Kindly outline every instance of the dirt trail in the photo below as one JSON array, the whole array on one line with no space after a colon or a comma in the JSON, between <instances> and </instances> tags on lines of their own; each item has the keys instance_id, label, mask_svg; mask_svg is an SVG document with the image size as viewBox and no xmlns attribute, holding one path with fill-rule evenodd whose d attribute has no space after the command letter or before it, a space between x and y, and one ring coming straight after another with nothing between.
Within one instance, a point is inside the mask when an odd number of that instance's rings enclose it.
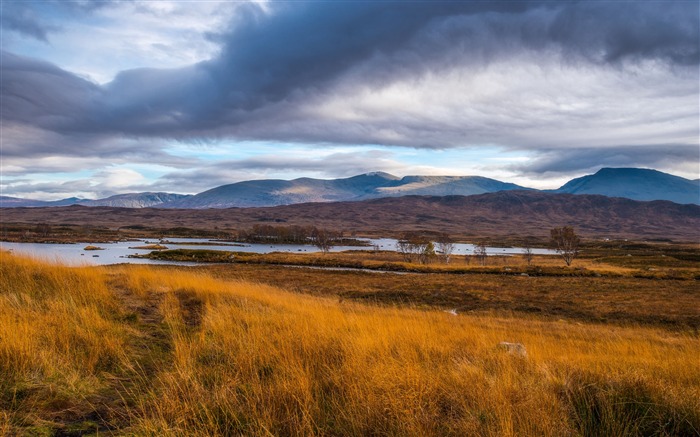
<instances>
[{"instance_id":1,"label":"dirt trail","mask_svg":"<svg viewBox=\"0 0 700 437\"><path fill-rule=\"evenodd\" d=\"M201 327L204 310L204 303L194 292L186 290L179 290L174 293L178 301L181 316L186 327L192 330L199 330Z\"/></svg>"},{"instance_id":2,"label":"dirt trail","mask_svg":"<svg viewBox=\"0 0 700 437\"><path fill-rule=\"evenodd\" d=\"M137 364L143 373L142 377L150 378L167 363L166 356L172 349L172 339L167 327L161 306L165 298L165 294L157 291L149 291L143 296L137 294L122 285L116 273L107 283L112 290L126 312L128 317L136 316L137 339L135 345L139 351Z\"/></svg>"},{"instance_id":3,"label":"dirt trail","mask_svg":"<svg viewBox=\"0 0 700 437\"><path fill-rule=\"evenodd\" d=\"M133 329L133 335L130 341L133 350L130 368L123 369L122 374L107 377L111 386L104 403L110 414L101 416L98 422L109 423L106 431L112 429L127 429L134 418L133 413L135 406L132 401L145 397L155 383L158 373L171 366L172 360L173 340L162 310L165 294L158 291L150 291L143 295L135 293L123 284L119 274L112 273L106 283L119 301L124 312L124 317ZM114 407L121 404L121 408Z\"/></svg>"}]
</instances>

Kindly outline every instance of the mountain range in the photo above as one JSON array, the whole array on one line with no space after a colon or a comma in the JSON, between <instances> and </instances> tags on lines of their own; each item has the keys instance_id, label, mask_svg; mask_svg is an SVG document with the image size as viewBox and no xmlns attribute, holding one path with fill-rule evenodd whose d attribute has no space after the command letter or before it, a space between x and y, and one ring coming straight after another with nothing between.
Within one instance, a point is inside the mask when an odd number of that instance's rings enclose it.
<instances>
[{"instance_id":1,"label":"mountain range","mask_svg":"<svg viewBox=\"0 0 700 437\"><path fill-rule=\"evenodd\" d=\"M30 207L79 205L88 206L105 206L135 208L154 207L158 208L197 209L241 207L263 207L315 202L359 201L373 199L414 195L430 196L473 195L514 190L537 191L526 187L478 176L408 176L401 178L382 172L374 172L347 178L326 180L307 178L288 180L271 179L246 181L220 186L192 196L166 193L136 193L115 195L104 199L91 200L72 198L49 202L0 196L0 207ZM603 168L594 174L574 179L555 190L543 190L551 193L592 194L643 201L666 200L681 204L700 204L700 180L691 180L650 169L626 168Z\"/></svg>"},{"instance_id":2,"label":"mountain range","mask_svg":"<svg viewBox=\"0 0 700 437\"><path fill-rule=\"evenodd\" d=\"M177 194L157 192L145 192L143 193L134 193L120 194L101 199L92 200L73 197L56 201L44 201L25 199L6 196L0 196L0 207L41 207L62 206L79 205L96 207L97 206L104 206L134 208L146 208L164 204L190 197L190 195Z\"/></svg>"}]
</instances>

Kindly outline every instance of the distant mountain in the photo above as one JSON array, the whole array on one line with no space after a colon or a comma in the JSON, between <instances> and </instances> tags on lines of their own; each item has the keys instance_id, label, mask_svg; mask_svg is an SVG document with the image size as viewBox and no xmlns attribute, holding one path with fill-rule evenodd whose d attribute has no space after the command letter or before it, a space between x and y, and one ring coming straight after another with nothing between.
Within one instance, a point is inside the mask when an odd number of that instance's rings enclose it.
<instances>
[{"instance_id":1,"label":"distant mountain","mask_svg":"<svg viewBox=\"0 0 700 437\"><path fill-rule=\"evenodd\" d=\"M377 188L375 192L364 198L395 197L409 195L426 195L435 196L462 195L464 196L510 190L528 190L530 189L510 183L506 183L496 180L478 176L407 176L387 186Z\"/></svg>"},{"instance_id":2,"label":"distant mountain","mask_svg":"<svg viewBox=\"0 0 700 437\"><path fill-rule=\"evenodd\" d=\"M135 193L115 195L104 199L91 200L72 198L49 202L0 196L0 207L30 207L80 205L136 208L153 207L163 208L194 209L242 207L264 207L308 203L354 201L415 195L426 196L465 196L515 190L538 191L513 184L478 176L408 176L401 178L382 172L372 172L348 178L326 180L309 178L286 180L273 179L244 181L217 187L192 196L166 193ZM573 179L557 190L543 190L550 193L591 194L645 201L666 200L682 204L700 204L700 180L691 180L650 169L626 168L603 168L595 174Z\"/></svg>"},{"instance_id":3,"label":"distant mountain","mask_svg":"<svg viewBox=\"0 0 700 437\"><path fill-rule=\"evenodd\" d=\"M78 204L86 206L104 206L134 208L143 208L157 206L166 203L185 199L192 196L188 195L158 192L145 192L143 193L132 193L116 195L102 199L94 200L90 200L78 202Z\"/></svg>"},{"instance_id":4,"label":"distant mountain","mask_svg":"<svg viewBox=\"0 0 700 437\"><path fill-rule=\"evenodd\" d=\"M186 195L167 193L156 193L146 192L144 193L132 193L116 195L107 198L92 200L73 197L56 201L43 201L4 196L0 196L0 207L41 207L64 206L76 205L91 206L105 206L135 208L142 208L155 206L164 203L183 199L191 196Z\"/></svg>"},{"instance_id":5,"label":"distant mountain","mask_svg":"<svg viewBox=\"0 0 700 437\"><path fill-rule=\"evenodd\" d=\"M410 195L469 195L506 190L526 190L526 188L513 184L477 176L408 176L401 178L383 172L375 172L342 179L325 180L308 178L290 180L265 180L247 181L221 186L182 200L158 206L165 208L183 208L188 209L273 206L315 202L355 201L386 197L394 197Z\"/></svg>"},{"instance_id":6,"label":"distant mountain","mask_svg":"<svg viewBox=\"0 0 700 437\"><path fill-rule=\"evenodd\" d=\"M0 196L0 207L33 207L48 206L46 202L28 199L25 199L7 196Z\"/></svg>"},{"instance_id":7,"label":"distant mountain","mask_svg":"<svg viewBox=\"0 0 700 437\"><path fill-rule=\"evenodd\" d=\"M640 201L667 200L682 204L700 204L700 182L649 169L629 168L603 168L594 174L574 179L554 191L559 193L582 194L597 194L612 197L621 197Z\"/></svg>"},{"instance_id":8,"label":"distant mountain","mask_svg":"<svg viewBox=\"0 0 700 437\"><path fill-rule=\"evenodd\" d=\"M269 206L314 202L328 202L354 199L372 192L378 187L386 185L397 179L396 177L385 173L378 172L365 174L345 179L321 180L322 179L303 178L292 180L281 180L277 179L245 181L221 186L208 190L186 199L162 205L160 207L194 209L240 207Z\"/></svg>"},{"instance_id":9,"label":"distant mountain","mask_svg":"<svg viewBox=\"0 0 700 437\"><path fill-rule=\"evenodd\" d=\"M44 201L4 196L0 196L0 207L40 207L63 206L69 206L74 204L78 204L86 200L74 197L55 201Z\"/></svg>"}]
</instances>

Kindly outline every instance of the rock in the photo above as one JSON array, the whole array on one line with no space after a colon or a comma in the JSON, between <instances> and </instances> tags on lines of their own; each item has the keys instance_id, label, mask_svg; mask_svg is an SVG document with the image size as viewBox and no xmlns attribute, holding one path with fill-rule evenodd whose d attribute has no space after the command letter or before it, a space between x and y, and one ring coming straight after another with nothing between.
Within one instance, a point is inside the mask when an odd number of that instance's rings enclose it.
<instances>
[{"instance_id":1,"label":"rock","mask_svg":"<svg viewBox=\"0 0 700 437\"><path fill-rule=\"evenodd\" d=\"M523 344L519 343L504 342L500 342L497 347L511 354L520 356L524 357L528 355L525 347Z\"/></svg>"}]
</instances>

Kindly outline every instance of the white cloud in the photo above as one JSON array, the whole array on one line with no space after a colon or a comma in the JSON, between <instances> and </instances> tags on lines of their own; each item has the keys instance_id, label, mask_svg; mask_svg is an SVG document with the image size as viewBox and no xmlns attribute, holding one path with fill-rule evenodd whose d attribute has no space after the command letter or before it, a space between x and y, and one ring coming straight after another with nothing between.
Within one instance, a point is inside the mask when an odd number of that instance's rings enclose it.
<instances>
[{"instance_id":1,"label":"white cloud","mask_svg":"<svg viewBox=\"0 0 700 437\"><path fill-rule=\"evenodd\" d=\"M644 145L663 143L698 144L698 69L680 69L652 61L617 66L567 63L561 55L552 53L535 58L527 52L520 56L496 61L482 67L459 67L446 72L427 74L420 78L398 81L383 87L358 87L354 78L336 94L319 98L305 107L310 130L314 130L320 119L328 123L337 132L345 131L349 138L371 137L380 142L406 145L439 147L497 145L510 148L528 148L612 146L631 144ZM295 119L296 130L302 130L307 126Z\"/></svg>"},{"instance_id":2,"label":"white cloud","mask_svg":"<svg viewBox=\"0 0 700 437\"><path fill-rule=\"evenodd\" d=\"M49 44L35 39L15 39L15 47L58 65L65 69L99 83L110 82L119 71L145 67L174 68L189 65L213 57L219 49L219 44L207 37L208 33L218 32L228 23L240 2L210 1L198 2L194 8L192 2L163 1L136 1L132 2L115 2L103 7L92 10L89 14L67 14L63 17L58 30L50 34Z\"/></svg>"}]
</instances>

